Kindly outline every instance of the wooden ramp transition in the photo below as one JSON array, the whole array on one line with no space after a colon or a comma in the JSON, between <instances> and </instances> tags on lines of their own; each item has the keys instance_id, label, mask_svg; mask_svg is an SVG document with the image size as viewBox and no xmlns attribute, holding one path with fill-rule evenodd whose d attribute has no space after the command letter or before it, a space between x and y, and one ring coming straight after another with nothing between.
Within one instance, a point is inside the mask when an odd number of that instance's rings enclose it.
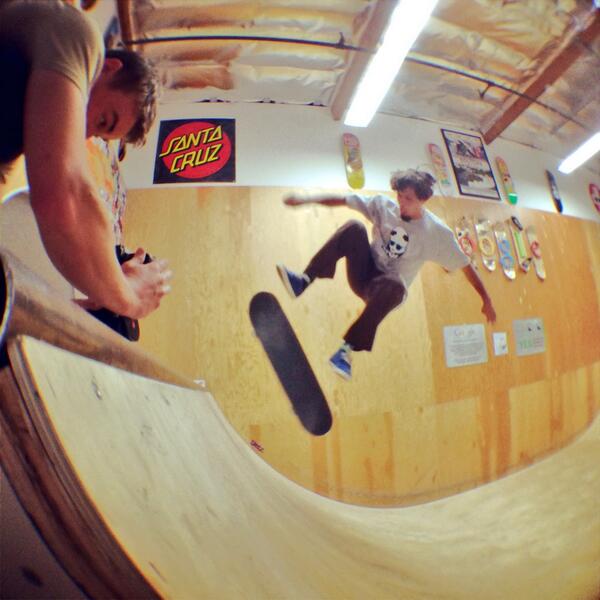
<instances>
[{"instance_id":1,"label":"wooden ramp transition","mask_svg":"<svg viewBox=\"0 0 600 600\"><path fill-rule=\"evenodd\" d=\"M540 599L598 598L600 553L600 419L574 444L532 467L480 488L422 506L392 509L375 509L343 504L314 494L285 479L252 452L222 416L210 394L154 381L90 360L24 336L10 344L10 360L19 389L7 395L10 386L4 377L3 408L13 415L12 423L3 418L3 437L11 438L12 449L3 448L3 459L17 491L67 569L91 597L238 598L382 598L532 599L533 589Z\"/></svg>"},{"instance_id":2,"label":"wooden ramp transition","mask_svg":"<svg viewBox=\"0 0 600 600\"><path fill-rule=\"evenodd\" d=\"M474 599L596 599L600 591L600 418L572 444L528 468L481 487L431 503L403 508L373 508L346 504L314 494L287 479L257 456L227 421L210 393L171 378L170 383L153 378L145 361L137 360L137 374L115 364L127 362L128 349L104 362L94 359L94 347L85 356L35 338L34 325L25 334L7 323L17 313L14 290L9 292L3 323L4 354L0 382L0 460L21 501L60 562L90 597L135 598L315 598ZM96 325L81 313L82 338ZM107 346L118 340L109 336L103 341Z\"/></svg>"}]
</instances>

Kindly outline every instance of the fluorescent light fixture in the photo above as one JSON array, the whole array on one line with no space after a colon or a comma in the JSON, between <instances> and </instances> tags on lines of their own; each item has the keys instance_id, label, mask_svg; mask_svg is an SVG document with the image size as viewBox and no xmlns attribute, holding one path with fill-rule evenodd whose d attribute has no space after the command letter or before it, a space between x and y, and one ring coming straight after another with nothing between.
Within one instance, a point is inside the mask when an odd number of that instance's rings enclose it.
<instances>
[{"instance_id":1,"label":"fluorescent light fixture","mask_svg":"<svg viewBox=\"0 0 600 600\"><path fill-rule=\"evenodd\" d=\"M391 17L389 25L383 37L383 41L379 49L370 62L361 80L358 85L344 122L347 126L365 127L369 124L395 78L407 54L427 22L438 0L400 0Z\"/></svg>"},{"instance_id":2,"label":"fluorescent light fixture","mask_svg":"<svg viewBox=\"0 0 600 600\"><path fill-rule=\"evenodd\" d=\"M590 158L600 150L600 132L598 132L577 149L562 162L559 167L559 171L565 174L569 174Z\"/></svg>"}]
</instances>

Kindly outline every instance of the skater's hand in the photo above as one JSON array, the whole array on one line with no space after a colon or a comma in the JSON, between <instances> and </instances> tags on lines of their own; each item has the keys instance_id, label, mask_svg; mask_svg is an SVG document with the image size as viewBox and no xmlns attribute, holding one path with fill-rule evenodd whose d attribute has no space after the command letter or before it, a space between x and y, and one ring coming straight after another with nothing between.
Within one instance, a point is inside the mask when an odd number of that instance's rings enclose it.
<instances>
[{"instance_id":1,"label":"skater's hand","mask_svg":"<svg viewBox=\"0 0 600 600\"><path fill-rule=\"evenodd\" d=\"M489 298L484 301L481 312L485 315L486 318L489 323L496 323L496 313L494 308L490 299Z\"/></svg>"},{"instance_id":2,"label":"skater's hand","mask_svg":"<svg viewBox=\"0 0 600 600\"><path fill-rule=\"evenodd\" d=\"M142 248L138 248L133 258L120 266L137 300L137 306L132 307L125 316L135 319L143 318L158 308L162 299L171 289L168 283L172 275L171 271L167 267L167 261L163 259L144 264L145 252Z\"/></svg>"},{"instance_id":3,"label":"skater's hand","mask_svg":"<svg viewBox=\"0 0 600 600\"><path fill-rule=\"evenodd\" d=\"M285 198L284 199L284 203L288 206L294 207L299 206L306 203L308 201L304 197L296 195L292 195Z\"/></svg>"}]
</instances>

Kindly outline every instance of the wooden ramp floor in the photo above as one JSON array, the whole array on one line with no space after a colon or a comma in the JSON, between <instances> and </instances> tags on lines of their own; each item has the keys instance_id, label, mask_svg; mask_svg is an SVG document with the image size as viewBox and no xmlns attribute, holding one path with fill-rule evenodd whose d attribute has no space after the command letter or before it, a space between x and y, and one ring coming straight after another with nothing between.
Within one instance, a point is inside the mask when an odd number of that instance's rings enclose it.
<instances>
[{"instance_id":1,"label":"wooden ramp floor","mask_svg":"<svg viewBox=\"0 0 600 600\"><path fill-rule=\"evenodd\" d=\"M4 422L2 459L16 490L43 533L50 530L59 556L85 588L87 572L104 579L110 594L128 596L114 558L119 551L132 562L156 595L166 598L303 599L331 598L497 600L593 600L600 594L600 418L572 444L528 468L481 487L428 504L402 508L371 508L345 504L317 495L288 480L255 455L224 418L210 394L152 381L78 356L26 337L18 337L9 344L9 353L23 405L3 392L3 413L21 421L17 432ZM76 529L70 525L71 512L82 521Z\"/></svg>"}]
</instances>

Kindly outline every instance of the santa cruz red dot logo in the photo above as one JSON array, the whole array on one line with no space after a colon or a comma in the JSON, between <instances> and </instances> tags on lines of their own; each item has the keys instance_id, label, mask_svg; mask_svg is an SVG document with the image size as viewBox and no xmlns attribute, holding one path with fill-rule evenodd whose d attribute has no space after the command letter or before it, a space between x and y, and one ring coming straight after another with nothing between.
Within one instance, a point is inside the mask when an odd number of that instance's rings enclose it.
<instances>
[{"instance_id":1,"label":"santa cruz red dot logo","mask_svg":"<svg viewBox=\"0 0 600 600\"><path fill-rule=\"evenodd\" d=\"M228 135L220 124L202 121L193 121L184 124L176 128L166 136L160 149L159 158L171 174L183 178L196 180L206 178L220 171L228 162L232 153L232 144Z\"/></svg>"}]
</instances>

